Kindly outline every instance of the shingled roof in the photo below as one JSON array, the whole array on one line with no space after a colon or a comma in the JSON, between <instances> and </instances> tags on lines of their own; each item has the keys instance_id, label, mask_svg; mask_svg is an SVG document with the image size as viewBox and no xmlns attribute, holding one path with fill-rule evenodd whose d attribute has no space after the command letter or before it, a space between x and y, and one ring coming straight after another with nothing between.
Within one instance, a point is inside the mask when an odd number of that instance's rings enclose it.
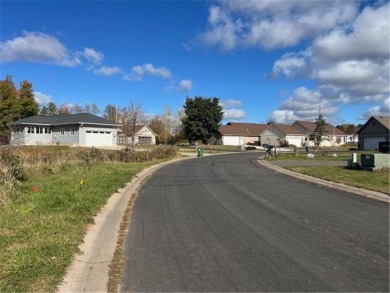
<instances>
[{"instance_id":1,"label":"shingled roof","mask_svg":"<svg viewBox=\"0 0 390 293\"><path fill-rule=\"evenodd\" d=\"M278 129L278 130L287 135L300 135L304 134L304 133L292 125L276 124L275 124L272 126Z\"/></svg>"},{"instance_id":2,"label":"shingled roof","mask_svg":"<svg viewBox=\"0 0 390 293\"><path fill-rule=\"evenodd\" d=\"M11 123L11 125L42 125L53 126L58 125L77 124L81 124L86 123L84 124L103 125L118 126L120 125L104 118L88 113L81 113L79 114L60 114L44 116L40 115L31 116L23 119L21 119L15 122Z\"/></svg>"},{"instance_id":3,"label":"shingled roof","mask_svg":"<svg viewBox=\"0 0 390 293\"><path fill-rule=\"evenodd\" d=\"M390 116L371 116L367 121L357 132L358 134L371 122L369 121L375 120L379 122L381 124L388 130L390 130Z\"/></svg>"},{"instance_id":4,"label":"shingled roof","mask_svg":"<svg viewBox=\"0 0 390 293\"><path fill-rule=\"evenodd\" d=\"M303 127L308 130L309 133L313 133L314 132L316 128L316 124L314 122L304 121L297 121L294 123L298 123ZM346 135L344 132L338 129L332 125L331 124L327 124L325 127L325 130L327 134L340 135Z\"/></svg>"},{"instance_id":5,"label":"shingled roof","mask_svg":"<svg viewBox=\"0 0 390 293\"><path fill-rule=\"evenodd\" d=\"M218 131L223 135L230 135L249 136L259 136L270 126L266 124L244 123L229 122L227 125L223 125L219 127Z\"/></svg>"},{"instance_id":6,"label":"shingled roof","mask_svg":"<svg viewBox=\"0 0 390 293\"><path fill-rule=\"evenodd\" d=\"M375 119L388 129L390 129L390 117L388 116L373 116L374 120Z\"/></svg>"}]
</instances>

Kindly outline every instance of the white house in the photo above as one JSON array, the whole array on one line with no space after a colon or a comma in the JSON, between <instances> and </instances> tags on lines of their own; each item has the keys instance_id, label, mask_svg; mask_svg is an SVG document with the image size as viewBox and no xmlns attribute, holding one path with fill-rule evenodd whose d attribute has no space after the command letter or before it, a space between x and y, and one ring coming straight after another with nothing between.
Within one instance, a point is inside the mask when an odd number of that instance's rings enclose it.
<instances>
[{"instance_id":1,"label":"white house","mask_svg":"<svg viewBox=\"0 0 390 293\"><path fill-rule=\"evenodd\" d=\"M334 146L340 146L348 143L347 134L330 124L325 125L325 130L326 134L323 137L323 139L320 145L325 147ZM313 134L316 128L316 124L314 122L304 121L296 121L291 125L293 126L301 131L306 136L305 141L306 141L306 145L310 146L314 146L314 141L310 140L311 135Z\"/></svg>"},{"instance_id":2,"label":"white house","mask_svg":"<svg viewBox=\"0 0 390 293\"><path fill-rule=\"evenodd\" d=\"M256 143L261 144L261 135L269 126L266 124L244 123L229 122L225 125L220 126L218 130L223 145L234 145L232 146L244 145L250 143Z\"/></svg>"},{"instance_id":3,"label":"white house","mask_svg":"<svg viewBox=\"0 0 390 293\"><path fill-rule=\"evenodd\" d=\"M37 115L25 118L11 123L11 136L10 145L43 145L60 144L86 146L113 146L117 145L117 138L120 125L100 117L87 113L79 114L60 114L45 116Z\"/></svg>"}]
</instances>

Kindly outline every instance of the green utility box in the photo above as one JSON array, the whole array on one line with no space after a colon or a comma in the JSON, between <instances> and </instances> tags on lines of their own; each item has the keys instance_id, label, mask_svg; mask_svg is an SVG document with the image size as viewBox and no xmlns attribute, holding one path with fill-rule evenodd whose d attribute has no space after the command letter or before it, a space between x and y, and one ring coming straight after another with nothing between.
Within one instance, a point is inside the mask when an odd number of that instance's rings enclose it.
<instances>
[{"instance_id":1,"label":"green utility box","mask_svg":"<svg viewBox=\"0 0 390 293\"><path fill-rule=\"evenodd\" d=\"M197 148L197 157L203 157L203 148Z\"/></svg>"},{"instance_id":2,"label":"green utility box","mask_svg":"<svg viewBox=\"0 0 390 293\"><path fill-rule=\"evenodd\" d=\"M378 170L385 168L389 168L390 166L390 154L361 154L361 164L363 169L367 169Z\"/></svg>"}]
</instances>

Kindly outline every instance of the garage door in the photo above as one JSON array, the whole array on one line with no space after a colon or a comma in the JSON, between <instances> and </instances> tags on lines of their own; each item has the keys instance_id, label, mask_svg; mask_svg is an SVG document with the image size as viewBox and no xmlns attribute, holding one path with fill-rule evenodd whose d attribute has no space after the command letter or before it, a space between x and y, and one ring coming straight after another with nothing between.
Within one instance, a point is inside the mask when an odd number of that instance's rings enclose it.
<instances>
[{"instance_id":1,"label":"garage door","mask_svg":"<svg viewBox=\"0 0 390 293\"><path fill-rule=\"evenodd\" d=\"M364 150L377 150L378 148L379 142L384 141L386 141L385 137L373 137L371 138L364 138Z\"/></svg>"},{"instance_id":2,"label":"garage door","mask_svg":"<svg viewBox=\"0 0 390 293\"><path fill-rule=\"evenodd\" d=\"M138 143L141 144L152 144L152 138L150 137L146 137L140 136L138 139Z\"/></svg>"},{"instance_id":3,"label":"garage door","mask_svg":"<svg viewBox=\"0 0 390 293\"><path fill-rule=\"evenodd\" d=\"M223 136L223 145L230 145L237 146L243 144L242 138L237 136Z\"/></svg>"},{"instance_id":4,"label":"garage door","mask_svg":"<svg viewBox=\"0 0 390 293\"><path fill-rule=\"evenodd\" d=\"M112 133L109 131L87 131L86 134L86 146L112 146L113 144L112 137Z\"/></svg>"},{"instance_id":5,"label":"garage door","mask_svg":"<svg viewBox=\"0 0 390 293\"><path fill-rule=\"evenodd\" d=\"M300 138L294 137L287 137L287 140L290 145L295 145L297 147L301 147L302 145L302 138L298 137Z\"/></svg>"}]
</instances>

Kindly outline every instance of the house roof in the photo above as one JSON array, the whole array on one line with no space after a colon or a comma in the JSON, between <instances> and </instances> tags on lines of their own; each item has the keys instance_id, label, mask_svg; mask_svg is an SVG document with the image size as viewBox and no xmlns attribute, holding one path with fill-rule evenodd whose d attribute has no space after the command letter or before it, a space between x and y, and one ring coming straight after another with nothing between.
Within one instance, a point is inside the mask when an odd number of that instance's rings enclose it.
<instances>
[{"instance_id":1,"label":"house roof","mask_svg":"<svg viewBox=\"0 0 390 293\"><path fill-rule=\"evenodd\" d=\"M228 125L221 125L218 130L222 135L231 135L250 136L259 136L270 126L266 124L243 123L230 122L226 124Z\"/></svg>"},{"instance_id":2,"label":"house roof","mask_svg":"<svg viewBox=\"0 0 390 293\"><path fill-rule=\"evenodd\" d=\"M156 134L148 125L144 124L138 124L140 125L135 125L134 133L131 128L128 128L128 133L129 135L136 134L142 129L145 127L148 128L148 129L152 134L156 136ZM126 135L125 133L124 135Z\"/></svg>"},{"instance_id":3,"label":"house roof","mask_svg":"<svg viewBox=\"0 0 390 293\"><path fill-rule=\"evenodd\" d=\"M316 126L315 122L305 121L297 121L294 123L298 123L299 124L306 129L308 133L312 133L315 131L316 127ZM346 134L342 131L338 129L332 125L331 124L327 124L325 127L325 131L329 134L337 135L341 135L345 136Z\"/></svg>"},{"instance_id":4,"label":"house roof","mask_svg":"<svg viewBox=\"0 0 390 293\"><path fill-rule=\"evenodd\" d=\"M390 129L390 117L388 116L373 116L374 120L375 119L384 126L388 129Z\"/></svg>"},{"instance_id":5,"label":"house roof","mask_svg":"<svg viewBox=\"0 0 390 293\"><path fill-rule=\"evenodd\" d=\"M371 122L369 121L375 120L379 122L381 124L387 129L390 130L390 117L388 116L371 116L367 121L357 132L358 134Z\"/></svg>"},{"instance_id":6,"label":"house roof","mask_svg":"<svg viewBox=\"0 0 390 293\"><path fill-rule=\"evenodd\" d=\"M304 133L292 125L276 124L271 125L276 128L283 133L287 135L303 135Z\"/></svg>"},{"instance_id":7,"label":"house roof","mask_svg":"<svg viewBox=\"0 0 390 293\"><path fill-rule=\"evenodd\" d=\"M57 125L78 124L83 124L83 123L87 124L102 125L119 126L119 124L113 122L101 117L88 113L82 113L78 114L60 114L44 116L40 115L31 116L11 123L11 125L44 125L53 126Z\"/></svg>"}]
</instances>

